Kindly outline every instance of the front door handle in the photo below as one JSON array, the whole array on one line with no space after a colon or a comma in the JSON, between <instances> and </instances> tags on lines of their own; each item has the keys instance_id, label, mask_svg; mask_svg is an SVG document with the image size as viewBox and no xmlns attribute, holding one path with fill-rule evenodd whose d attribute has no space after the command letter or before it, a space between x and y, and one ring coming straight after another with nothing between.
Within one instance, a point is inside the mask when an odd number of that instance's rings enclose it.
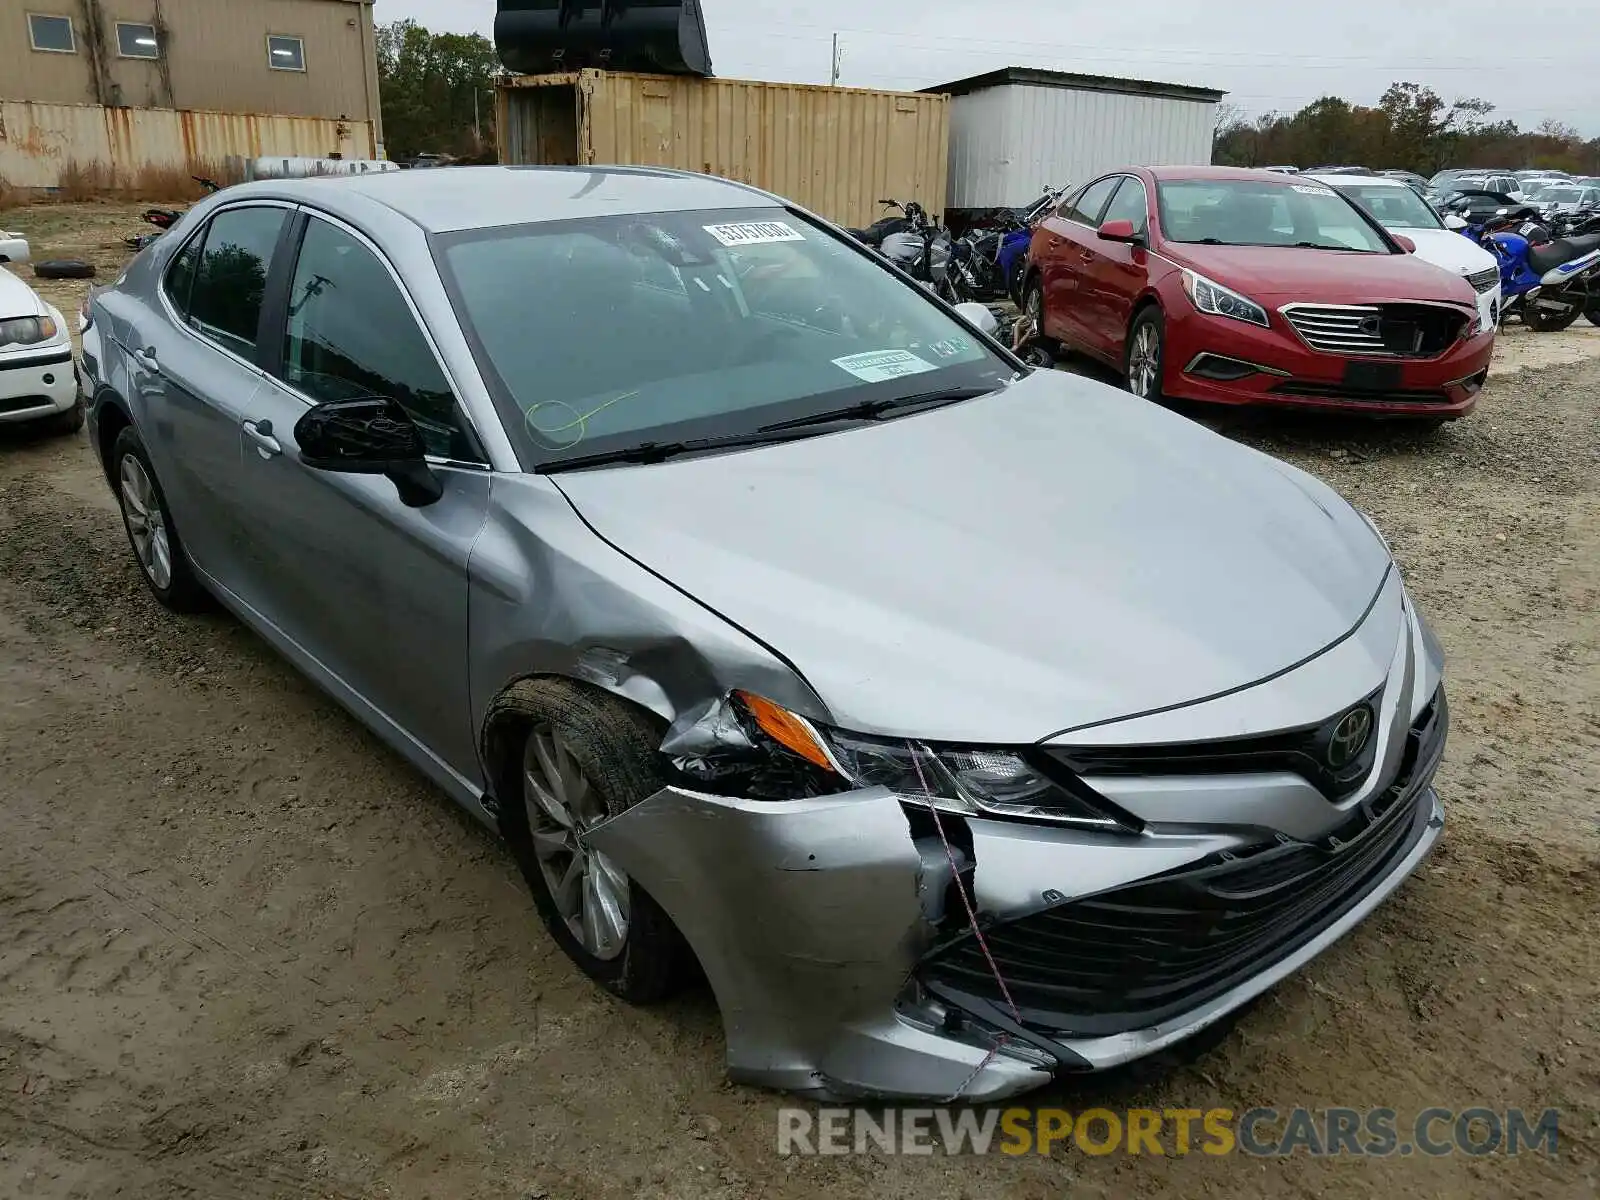
<instances>
[{"instance_id":1,"label":"front door handle","mask_svg":"<svg viewBox=\"0 0 1600 1200\"><path fill-rule=\"evenodd\" d=\"M254 442L263 459L282 454L282 446L273 435L272 422L266 418L259 421L244 421L242 425L243 431Z\"/></svg>"},{"instance_id":2,"label":"front door handle","mask_svg":"<svg viewBox=\"0 0 1600 1200\"><path fill-rule=\"evenodd\" d=\"M152 346L141 349L133 349L130 353L135 362L144 370L153 373L158 373L160 369L155 348Z\"/></svg>"}]
</instances>

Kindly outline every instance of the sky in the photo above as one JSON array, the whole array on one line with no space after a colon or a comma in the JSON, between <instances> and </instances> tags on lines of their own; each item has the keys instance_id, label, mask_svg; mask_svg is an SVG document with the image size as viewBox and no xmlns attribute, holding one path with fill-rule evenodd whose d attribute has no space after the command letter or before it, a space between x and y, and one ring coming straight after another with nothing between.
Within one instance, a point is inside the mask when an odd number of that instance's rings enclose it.
<instances>
[{"instance_id":1,"label":"sky","mask_svg":"<svg viewBox=\"0 0 1600 1200\"><path fill-rule=\"evenodd\" d=\"M788 82L827 83L835 31L842 44L842 85L916 89L1011 65L1195 84L1229 91L1226 101L1252 116L1269 111L1291 112L1323 94L1337 94L1357 103L1373 104L1392 80L1426 83L1444 97L1478 96L1496 105L1493 119L1510 119L1526 130L1548 117L1576 127L1587 137L1600 136L1600 21L1595 21L1595 0L1544 0L1533 19L1522 20L1500 0L1323 0L1135 0L1088 3L1079 0L928 0L895 6L850 0L702 0L716 74ZM413 18L434 31L479 32L492 37L495 0L375 0L377 21Z\"/></svg>"}]
</instances>

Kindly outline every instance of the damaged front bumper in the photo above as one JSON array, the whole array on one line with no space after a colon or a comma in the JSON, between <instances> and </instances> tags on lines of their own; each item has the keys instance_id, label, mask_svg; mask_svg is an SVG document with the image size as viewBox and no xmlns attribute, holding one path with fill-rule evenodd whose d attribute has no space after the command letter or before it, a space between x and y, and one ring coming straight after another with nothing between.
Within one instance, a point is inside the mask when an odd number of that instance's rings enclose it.
<instances>
[{"instance_id":1,"label":"damaged front bumper","mask_svg":"<svg viewBox=\"0 0 1600 1200\"><path fill-rule=\"evenodd\" d=\"M954 882L959 873L986 930L1021 929L1025 919L1067 910L1079 900L1261 851L1261 830L1146 833L1133 839L1010 821L944 816L948 845L928 813L908 809L903 799L881 788L797 802L751 801L668 788L591 832L593 844L622 866L668 911L696 953L723 1011L730 1076L740 1081L818 1096L990 1101L1040 1086L1058 1072L1099 1070L1131 1061L1190 1037L1238 1008L1311 959L1359 922L1415 869L1440 834L1443 810L1429 783L1437 758L1419 766L1393 800L1405 825L1355 892L1329 911L1337 914L1253 960L1246 971L1190 1007L1136 1028L1088 1037L1062 1028L1057 1017L1022 1003L1019 1022L981 988L962 990L939 970L948 950L971 934ZM1330 850L1341 854L1363 843L1359 837ZM1269 849L1302 845L1279 835Z\"/></svg>"}]
</instances>

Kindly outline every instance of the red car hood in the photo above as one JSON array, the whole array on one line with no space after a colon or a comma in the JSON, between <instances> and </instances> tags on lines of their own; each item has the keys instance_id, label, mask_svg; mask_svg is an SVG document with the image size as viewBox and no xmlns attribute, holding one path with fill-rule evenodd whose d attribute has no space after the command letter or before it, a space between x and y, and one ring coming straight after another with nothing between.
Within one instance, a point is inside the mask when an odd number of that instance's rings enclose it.
<instances>
[{"instance_id":1,"label":"red car hood","mask_svg":"<svg viewBox=\"0 0 1600 1200\"><path fill-rule=\"evenodd\" d=\"M1327 303L1369 303L1396 300L1454 301L1468 308L1475 307L1475 293L1467 282L1409 254L1381 254L1269 246L1223 246L1166 242L1161 249L1167 257L1220 283L1254 297L1295 297Z\"/></svg>"}]
</instances>

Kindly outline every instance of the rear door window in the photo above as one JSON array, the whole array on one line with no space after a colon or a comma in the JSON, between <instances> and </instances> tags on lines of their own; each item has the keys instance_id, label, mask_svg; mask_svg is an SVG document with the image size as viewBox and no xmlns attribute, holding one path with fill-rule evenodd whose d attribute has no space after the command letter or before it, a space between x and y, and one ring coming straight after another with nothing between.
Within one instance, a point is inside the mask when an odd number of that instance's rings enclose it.
<instances>
[{"instance_id":1,"label":"rear door window","mask_svg":"<svg viewBox=\"0 0 1600 1200\"><path fill-rule=\"evenodd\" d=\"M190 325L200 334L242 357L254 360L267 276L287 211L276 207L250 207L224 210L211 219L196 266L187 315Z\"/></svg>"},{"instance_id":2,"label":"rear door window","mask_svg":"<svg viewBox=\"0 0 1600 1200\"><path fill-rule=\"evenodd\" d=\"M1098 226L1100 214L1123 177L1112 176L1092 183L1063 205L1060 214L1065 219L1091 226Z\"/></svg>"},{"instance_id":3,"label":"rear door window","mask_svg":"<svg viewBox=\"0 0 1600 1200\"><path fill-rule=\"evenodd\" d=\"M189 316L192 287L204 239L204 230L190 239L180 250L169 265L163 281L163 288L174 308L185 321Z\"/></svg>"}]
</instances>

